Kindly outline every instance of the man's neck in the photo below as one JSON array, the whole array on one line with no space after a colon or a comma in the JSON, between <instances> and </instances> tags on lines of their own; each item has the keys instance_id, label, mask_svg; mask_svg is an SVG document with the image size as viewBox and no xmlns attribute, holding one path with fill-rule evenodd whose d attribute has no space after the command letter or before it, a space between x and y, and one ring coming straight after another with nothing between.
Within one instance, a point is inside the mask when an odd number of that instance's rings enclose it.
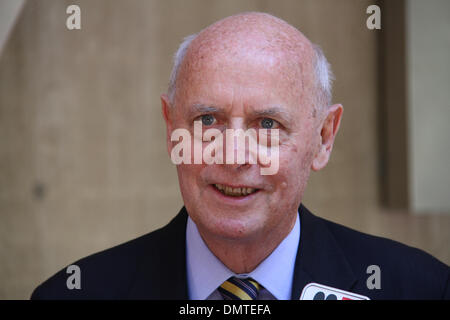
<instances>
[{"instance_id":1,"label":"man's neck","mask_svg":"<svg viewBox=\"0 0 450 320\"><path fill-rule=\"evenodd\" d=\"M247 239L223 239L207 233L199 228L199 233L211 252L230 270L237 274L250 273L275 250L291 231L295 224L297 216L297 214L287 216L277 227L275 231L267 232L262 232L258 235L251 238L251 240Z\"/></svg>"}]
</instances>

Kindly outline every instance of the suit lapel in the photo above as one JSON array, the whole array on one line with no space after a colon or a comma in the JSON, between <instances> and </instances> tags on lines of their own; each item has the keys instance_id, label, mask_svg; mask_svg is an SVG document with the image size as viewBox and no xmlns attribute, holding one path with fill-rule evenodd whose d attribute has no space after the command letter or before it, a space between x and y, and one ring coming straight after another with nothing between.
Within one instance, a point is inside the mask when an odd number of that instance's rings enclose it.
<instances>
[{"instance_id":1,"label":"suit lapel","mask_svg":"<svg viewBox=\"0 0 450 320\"><path fill-rule=\"evenodd\" d=\"M185 239L187 218L188 216L184 206L175 218L166 226L150 234L153 238L149 240L148 252L143 253L142 259L137 268L135 275L135 280L130 289L129 294L130 299L172 300L188 300L186 270Z\"/></svg>"},{"instance_id":2,"label":"suit lapel","mask_svg":"<svg viewBox=\"0 0 450 320\"><path fill-rule=\"evenodd\" d=\"M314 282L349 291L356 281L356 278L344 254L326 224L324 220L315 216L307 209L302 204L299 209L301 225L301 229L300 242L296 259L293 283L292 296L292 300L298 300L303 289L309 282Z\"/></svg>"},{"instance_id":3,"label":"suit lapel","mask_svg":"<svg viewBox=\"0 0 450 320\"><path fill-rule=\"evenodd\" d=\"M186 233L187 213L184 206L175 218L166 226L152 233L149 241L148 252L144 253L135 273L135 280L130 289L129 294L129 299L163 299L188 300L186 269L185 238ZM300 242L296 258L292 292L292 300L298 300L303 289L308 283L314 282L345 290L350 290L357 280L344 254L323 219L317 217L307 210L302 204L299 209L301 225L301 231Z\"/></svg>"}]
</instances>

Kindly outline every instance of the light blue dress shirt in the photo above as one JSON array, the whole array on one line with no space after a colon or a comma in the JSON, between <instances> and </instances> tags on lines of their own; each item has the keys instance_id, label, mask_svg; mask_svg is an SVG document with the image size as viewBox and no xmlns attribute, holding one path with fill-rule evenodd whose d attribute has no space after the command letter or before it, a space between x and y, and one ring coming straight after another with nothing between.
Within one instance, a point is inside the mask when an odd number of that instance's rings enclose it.
<instances>
[{"instance_id":1,"label":"light blue dress shirt","mask_svg":"<svg viewBox=\"0 0 450 320\"><path fill-rule=\"evenodd\" d=\"M250 277L254 279L264 287L260 291L258 298L260 300L274 299L283 300L287 300L291 299L292 284L296 259L300 236L300 223L299 214L297 213L296 221L292 230L273 252L252 271L248 274L235 274L224 265L209 249L201 237L195 223L188 217L186 236L186 260L187 272L188 292L190 300L219 300L223 299L217 288L230 277L235 276L243 278Z\"/></svg>"}]
</instances>

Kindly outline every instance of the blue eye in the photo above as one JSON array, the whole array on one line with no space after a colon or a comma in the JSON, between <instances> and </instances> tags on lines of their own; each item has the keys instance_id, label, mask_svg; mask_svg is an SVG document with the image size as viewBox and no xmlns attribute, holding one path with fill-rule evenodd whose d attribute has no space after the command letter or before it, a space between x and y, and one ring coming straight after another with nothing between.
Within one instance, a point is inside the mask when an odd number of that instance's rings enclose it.
<instances>
[{"instance_id":1,"label":"blue eye","mask_svg":"<svg viewBox=\"0 0 450 320\"><path fill-rule=\"evenodd\" d=\"M202 115L201 118L202 124L206 126L210 126L211 125L215 122L215 118L211 115Z\"/></svg>"},{"instance_id":2,"label":"blue eye","mask_svg":"<svg viewBox=\"0 0 450 320\"><path fill-rule=\"evenodd\" d=\"M265 119L262 119L261 123L261 127L265 129L272 129L274 125L274 120L267 118L263 118Z\"/></svg>"}]
</instances>

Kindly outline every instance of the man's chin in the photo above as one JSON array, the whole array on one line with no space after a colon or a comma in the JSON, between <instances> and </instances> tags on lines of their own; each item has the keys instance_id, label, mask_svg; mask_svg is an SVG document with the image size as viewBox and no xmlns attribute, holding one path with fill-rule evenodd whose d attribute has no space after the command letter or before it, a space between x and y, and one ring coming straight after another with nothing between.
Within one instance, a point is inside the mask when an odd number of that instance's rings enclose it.
<instances>
[{"instance_id":1,"label":"man's chin","mask_svg":"<svg viewBox=\"0 0 450 320\"><path fill-rule=\"evenodd\" d=\"M265 225L259 221L255 216L250 213L243 213L229 212L216 215L211 210L208 218L200 228L209 235L220 239L232 241L243 241L252 239L260 231L259 227Z\"/></svg>"}]
</instances>

